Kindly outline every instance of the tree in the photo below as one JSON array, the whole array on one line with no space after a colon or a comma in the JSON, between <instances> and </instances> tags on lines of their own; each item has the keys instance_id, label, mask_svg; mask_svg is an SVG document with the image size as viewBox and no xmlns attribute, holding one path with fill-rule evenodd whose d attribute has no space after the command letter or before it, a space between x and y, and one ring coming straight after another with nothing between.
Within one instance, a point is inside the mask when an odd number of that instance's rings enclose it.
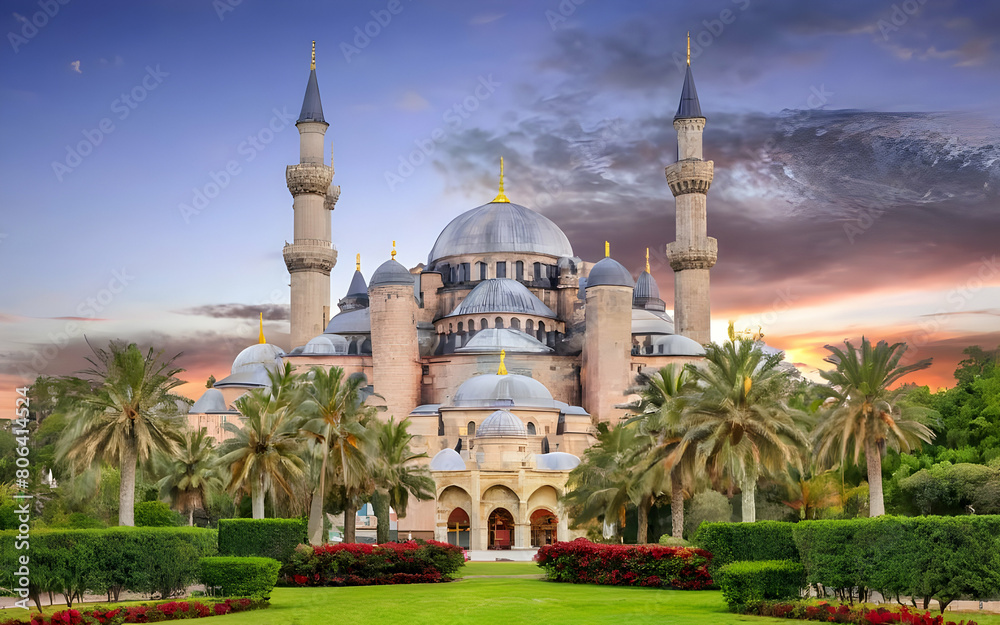
<instances>
[{"instance_id":1,"label":"tree","mask_svg":"<svg viewBox=\"0 0 1000 625\"><path fill-rule=\"evenodd\" d=\"M364 376L347 376L341 367L332 367L327 371L320 367L314 367L304 388L306 399L303 407L313 418L303 426L303 431L316 442L319 468L316 484L312 492L308 529L309 540L313 544L323 544L324 501L326 494L328 472L335 470L339 477L339 484L344 488L347 505L345 511L345 542L354 542L354 527L356 512L355 499L368 480L368 458L360 445L369 437L364 424L373 415L373 408L364 408L361 390L365 383ZM329 462L331 451L336 454L333 464Z\"/></svg>"},{"instance_id":2,"label":"tree","mask_svg":"<svg viewBox=\"0 0 1000 625\"><path fill-rule=\"evenodd\" d=\"M821 375L829 384L828 392L833 400L829 406L821 411L821 418L813 433L817 456L821 462L842 463L850 457L857 463L863 451L867 466L870 517L885 514L882 482L882 458L887 447L908 451L923 442L929 442L934 435L926 424L934 412L928 408L899 401L905 390L888 388L907 374L930 367L930 358L905 366L899 364L907 348L904 343L889 344L883 340L874 345L863 336L860 350L846 340L844 348L826 345L831 354L824 360L836 366L833 371L821 371Z\"/></svg>"},{"instance_id":3,"label":"tree","mask_svg":"<svg viewBox=\"0 0 1000 625\"><path fill-rule=\"evenodd\" d=\"M227 490L234 495L247 491L251 493L252 515L255 519L264 518L264 505L265 493L271 492L273 500L279 490L287 495L292 496L294 482L302 478L304 471L304 463L299 453L301 447L298 433L300 421L293 413L289 405L281 405L268 389L255 389L237 399L234 405L245 419L241 428L228 421L222 427L235 436L223 443L219 463L220 467L228 467Z\"/></svg>"},{"instance_id":4,"label":"tree","mask_svg":"<svg viewBox=\"0 0 1000 625\"><path fill-rule=\"evenodd\" d=\"M179 453L172 458L167 459L166 475L158 482L161 497L169 499L178 511L187 511L189 524L193 526L193 516L195 508L205 508L209 496L222 489L223 485L216 468L215 439L206 436L205 427L195 432L189 431L184 435Z\"/></svg>"},{"instance_id":5,"label":"tree","mask_svg":"<svg viewBox=\"0 0 1000 625\"><path fill-rule=\"evenodd\" d=\"M784 354L765 355L756 341L733 338L721 345L712 343L707 346L705 367L688 367L700 387L693 401L684 436L674 453L680 455L688 453L687 446L695 445L698 456L704 460L709 477L717 481L725 474L738 483L742 492L742 518L745 523L756 519L756 483L762 472L781 472L788 465L801 467L800 450L808 447L808 441L795 419L803 416L783 403L789 387L788 375L778 367Z\"/></svg>"},{"instance_id":6,"label":"tree","mask_svg":"<svg viewBox=\"0 0 1000 625\"><path fill-rule=\"evenodd\" d=\"M409 446L414 436L407 432L408 421L404 420L397 424L391 416L389 421L376 426L376 438L374 463L375 489L372 499L378 521L377 528L377 542L381 543L389 541L389 513L390 507L395 510L399 518L405 518L410 494L420 500L434 499L435 484L426 467L413 464L415 460L428 457L426 453L414 454Z\"/></svg>"},{"instance_id":7,"label":"tree","mask_svg":"<svg viewBox=\"0 0 1000 625\"><path fill-rule=\"evenodd\" d=\"M175 434L183 421L177 406L187 401L171 391L184 382L174 377L184 370L172 365L177 356L161 361L162 353L150 349L144 353L133 343L112 341L106 349L93 348L94 356L86 358L92 367L82 373L89 377L92 388L80 391L71 423L60 440L56 456L66 459L77 467L88 467L98 460L119 465L121 472L119 495L119 525L133 526L137 462L147 463L155 452L174 454L178 449Z\"/></svg>"}]
</instances>

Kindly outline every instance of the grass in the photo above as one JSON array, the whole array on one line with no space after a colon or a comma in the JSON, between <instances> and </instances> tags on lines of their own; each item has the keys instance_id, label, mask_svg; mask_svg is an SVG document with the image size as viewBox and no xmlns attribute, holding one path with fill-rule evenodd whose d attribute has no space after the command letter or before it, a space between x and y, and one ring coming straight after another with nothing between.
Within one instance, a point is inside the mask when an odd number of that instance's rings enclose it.
<instances>
[{"instance_id":1,"label":"grass","mask_svg":"<svg viewBox=\"0 0 1000 625\"><path fill-rule=\"evenodd\" d=\"M459 571L459 575L464 577L468 576L487 575L520 575L543 574L542 569L533 562L466 562L464 567Z\"/></svg>"}]
</instances>

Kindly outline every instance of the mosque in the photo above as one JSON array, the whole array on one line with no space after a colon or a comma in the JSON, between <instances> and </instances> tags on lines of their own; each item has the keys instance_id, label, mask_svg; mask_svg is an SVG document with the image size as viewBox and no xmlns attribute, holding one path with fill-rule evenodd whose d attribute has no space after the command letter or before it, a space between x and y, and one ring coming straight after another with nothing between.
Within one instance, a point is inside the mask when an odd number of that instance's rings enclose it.
<instances>
[{"instance_id":1,"label":"mosque","mask_svg":"<svg viewBox=\"0 0 1000 625\"><path fill-rule=\"evenodd\" d=\"M713 177L713 162L702 159L702 134L705 124L688 61L675 122L678 161L664 168L668 186L676 201L676 240L666 247L676 283L672 318L648 266L636 278L608 253L595 263L579 258L561 228L539 212L510 201L504 192L502 162L498 196L448 222L430 249L426 263L409 269L395 260L395 251L365 280L358 259L350 286L331 316L330 274L338 262L330 224L341 188L333 183L334 167L324 161L325 122L316 72L314 44L312 65L297 126L300 136L300 161L286 168L287 186L293 198L294 240L284 245L283 255L291 280L291 344L288 351L262 341L243 350L232 364L231 375L216 382L190 409L190 421L221 441L225 419L240 418L232 403L242 393L268 385L267 370L287 361L301 372L315 366L335 366L367 376L381 419L407 417L417 452L426 452L437 495L433 501L415 502L398 524L400 535L438 539L473 549L526 549L574 537L560 502L568 475L592 443L598 422L616 423L626 414L627 390L640 370L700 360L709 337L709 271L716 261L717 242L706 235L706 196Z\"/></svg>"}]
</instances>

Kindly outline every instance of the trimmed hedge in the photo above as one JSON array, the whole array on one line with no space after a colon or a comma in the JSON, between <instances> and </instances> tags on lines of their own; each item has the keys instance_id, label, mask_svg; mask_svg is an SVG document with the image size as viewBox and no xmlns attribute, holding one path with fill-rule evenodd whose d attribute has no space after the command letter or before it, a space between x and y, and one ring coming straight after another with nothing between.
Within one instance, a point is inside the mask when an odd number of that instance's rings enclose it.
<instances>
[{"instance_id":1,"label":"trimmed hedge","mask_svg":"<svg viewBox=\"0 0 1000 625\"><path fill-rule=\"evenodd\" d=\"M733 611L739 611L750 605L766 600L797 598L801 595L801 590L806 587L805 569L801 563L784 560L771 560L769 561L743 561L730 563L720 568L715 576L716 583L720 586L723 596Z\"/></svg>"},{"instance_id":2,"label":"trimmed hedge","mask_svg":"<svg viewBox=\"0 0 1000 625\"><path fill-rule=\"evenodd\" d=\"M669 534L664 534L658 539L658 544L662 546L683 547L692 547L691 543L681 538L676 538Z\"/></svg>"},{"instance_id":3,"label":"trimmed hedge","mask_svg":"<svg viewBox=\"0 0 1000 625\"><path fill-rule=\"evenodd\" d=\"M714 575L719 568L731 562L785 560L797 562L800 558L792 532L797 523L770 521L759 521L752 523L702 523L691 542L714 555L709 571Z\"/></svg>"},{"instance_id":4,"label":"trimmed hedge","mask_svg":"<svg viewBox=\"0 0 1000 625\"><path fill-rule=\"evenodd\" d=\"M307 522L301 519L268 518L270 519L219 519L218 547L219 555L226 556L261 557L271 558L283 563L287 563L298 545L307 543Z\"/></svg>"},{"instance_id":5,"label":"trimmed hedge","mask_svg":"<svg viewBox=\"0 0 1000 625\"><path fill-rule=\"evenodd\" d=\"M234 557L225 556L204 558L200 559L201 573L201 580L207 588L219 588L223 597L246 597L267 599L277 580L281 563L271 558L251 557Z\"/></svg>"},{"instance_id":6,"label":"trimmed hedge","mask_svg":"<svg viewBox=\"0 0 1000 625\"><path fill-rule=\"evenodd\" d=\"M561 542L541 547L534 558L550 581L607 585L641 586L695 590L707 588L712 585L712 578L707 569L713 555L702 549L648 545L615 545L595 544L582 537L571 542Z\"/></svg>"},{"instance_id":7,"label":"trimmed hedge","mask_svg":"<svg viewBox=\"0 0 1000 625\"><path fill-rule=\"evenodd\" d=\"M876 589L887 598L904 595L924 598L925 610L932 598L939 601L942 609L959 596L981 599L1000 594L1000 516L924 517L883 517L838 521L810 521L797 524L793 532L810 584L820 584L831 589Z\"/></svg>"},{"instance_id":8,"label":"trimmed hedge","mask_svg":"<svg viewBox=\"0 0 1000 625\"><path fill-rule=\"evenodd\" d=\"M912 610L905 606L879 607L874 609L863 604L834 606L823 602L816 604L804 601L788 602L773 602L763 601L748 606L741 613L774 618L808 620L826 622L849 623L855 625L893 625L898 623L906 625L978 625L974 620L962 620L958 624L950 620L946 621L942 615L932 617L929 613Z\"/></svg>"},{"instance_id":9,"label":"trimmed hedge","mask_svg":"<svg viewBox=\"0 0 1000 625\"><path fill-rule=\"evenodd\" d=\"M17 618L0 621L0 625L79 625L95 623L117 624L122 623L146 623L207 617L267 608L269 604L262 600L245 599L227 599L223 601L171 601L163 603L132 605L109 609L99 607L81 610L71 609L56 612L50 615L35 614L28 620Z\"/></svg>"},{"instance_id":10,"label":"trimmed hedge","mask_svg":"<svg viewBox=\"0 0 1000 625\"><path fill-rule=\"evenodd\" d=\"M216 531L199 528L144 528L116 527L105 529L70 530L37 530L30 533L30 550L17 550L16 531L0 532L0 560L10 563L18 562L18 555L29 555L28 576L18 576L14 566L4 567L0 572L0 585L14 590L19 596L35 598L42 592L60 593L66 597L68 607L74 594L81 593L111 594L116 600L122 590L151 595L158 592L164 598L185 590L197 578L199 558L216 554ZM24 578L31 584L23 590L19 584Z\"/></svg>"},{"instance_id":11,"label":"trimmed hedge","mask_svg":"<svg viewBox=\"0 0 1000 625\"><path fill-rule=\"evenodd\" d=\"M464 552L460 547L441 542L416 540L402 543L365 544L353 543L328 544L314 547L302 545L297 549L282 572L286 581L297 586L348 586L437 582L450 581L450 576L464 566L465 560Z\"/></svg>"}]
</instances>

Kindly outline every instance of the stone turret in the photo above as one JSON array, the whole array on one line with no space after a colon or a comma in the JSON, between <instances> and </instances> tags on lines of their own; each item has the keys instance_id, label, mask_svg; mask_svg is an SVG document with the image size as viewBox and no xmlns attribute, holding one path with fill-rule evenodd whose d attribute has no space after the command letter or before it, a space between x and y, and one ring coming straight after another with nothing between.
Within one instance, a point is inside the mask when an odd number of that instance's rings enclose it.
<instances>
[{"instance_id":1,"label":"stone turret","mask_svg":"<svg viewBox=\"0 0 1000 625\"><path fill-rule=\"evenodd\" d=\"M710 324L709 271L717 259L717 240L707 236L707 221L706 198L714 173L714 162L703 160L702 137L706 119L702 114L691 70L689 55L680 103L673 124L678 134L677 162L665 168L667 182L675 198L676 214L676 240L667 246L667 255L675 275L674 316L677 333L703 344L710 342Z\"/></svg>"},{"instance_id":2,"label":"stone turret","mask_svg":"<svg viewBox=\"0 0 1000 625\"><path fill-rule=\"evenodd\" d=\"M631 323L631 314L634 283L630 273L619 263L610 257L606 257L594 265L587 279L586 288L585 330L582 368L583 406L589 411L594 422L609 422L615 424L625 415L625 410L614 407L626 402L625 391L630 385L631 351L632 346Z\"/></svg>"},{"instance_id":3,"label":"stone turret","mask_svg":"<svg viewBox=\"0 0 1000 625\"><path fill-rule=\"evenodd\" d=\"M296 124L300 134L300 163L286 167L287 186L293 197L294 225L294 241L285 244L283 255L291 280L291 335L292 347L303 345L313 337L323 332L330 317L330 272L336 264L337 252L331 242L331 213L339 196L340 188L331 184L334 174L332 159L330 167L324 164L324 136L329 125L324 120L315 68L315 45L314 41L311 69L301 112Z\"/></svg>"}]
</instances>

